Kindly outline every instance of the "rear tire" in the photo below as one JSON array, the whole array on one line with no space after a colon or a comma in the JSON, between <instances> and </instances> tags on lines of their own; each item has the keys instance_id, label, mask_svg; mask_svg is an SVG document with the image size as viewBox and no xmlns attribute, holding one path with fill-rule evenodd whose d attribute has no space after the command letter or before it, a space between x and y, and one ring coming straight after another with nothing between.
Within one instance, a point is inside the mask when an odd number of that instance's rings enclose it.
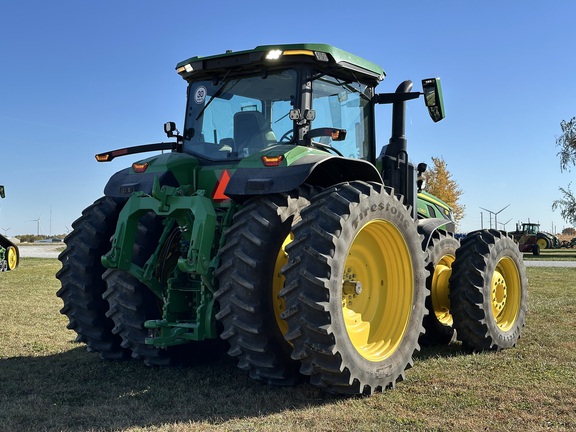
<instances>
[{"instance_id":1,"label":"rear tire","mask_svg":"<svg viewBox=\"0 0 576 432\"><path fill-rule=\"evenodd\" d=\"M426 298L424 256L415 221L399 199L381 185L358 182L335 185L314 198L311 205L302 211L302 221L293 228L295 239L288 247L289 261L283 271L287 281L281 295L286 299L286 309L283 316L288 323L289 330L286 338L295 346L291 357L302 362L301 373L311 376L311 383L328 391L345 394L369 394L393 386L404 378L404 370L412 366L412 354L419 349L418 338L423 331L422 322L425 312L424 302Z\"/></svg>"},{"instance_id":2,"label":"rear tire","mask_svg":"<svg viewBox=\"0 0 576 432\"><path fill-rule=\"evenodd\" d=\"M73 230L64 241L67 247L57 258L62 262L62 268L55 274L62 284L56 295L63 300L65 306L59 311L70 319L67 328L74 330L77 334L76 341L86 343L88 350L99 352L102 358L111 359L129 358L130 352L121 347L121 338L112 333L113 322L105 316L110 306L102 296L107 286L101 278L105 270L101 263L101 256L108 252L111 246L110 239L115 230L119 212L124 202L108 197L103 197L84 210L81 217L72 224Z\"/></svg>"},{"instance_id":3,"label":"rear tire","mask_svg":"<svg viewBox=\"0 0 576 432\"><path fill-rule=\"evenodd\" d=\"M450 287L449 281L452 273L452 266L455 260L456 252L460 245L459 241L454 238L452 234L441 231L434 231L427 250L428 254L426 268L430 273L426 280L426 284L430 294L426 299L426 305L428 313L424 318L423 324L426 332L419 340L423 345L448 344L455 339L455 331L453 325L453 318L450 311L450 301L449 297Z\"/></svg>"},{"instance_id":4,"label":"rear tire","mask_svg":"<svg viewBox=\"0 0 576 432\"><path fill-rule=\"evenodd\" d=\"M539 248L541 250L549 249L552 247L551 243L548 238L547 238L543 236L538 236L536 240L536 244Z\"/></svg>"},{"instance_id":5,"label":"rear tire","mask_svg":"<svg viewBox=\"0 0 576 432\"><path fill-rule=\"evenodd\" d=\"M275 385L290 385L302 379L298 371L300 364L290 358L292 348L283 338L289 326L279 317L284 309L284 300L278 296L285 282L280 270L287 261L285 247L291 240L291 228L295 220L299 220L299 211L309 203L301 190L291 194L274 195L252 199L234 216L234 223L226 234L227 242L220 252L221 265L214 274L220 282L215 296L221 308L216 317L224 327L221 336L230 344L229 355L238 358L238 368L248 371L251 378Z\"/></svg>"},{"instance_id":6,"label":"rear tire","mask_svg":"<svg viewBox=\"0 0 576 432\"><path fill-rule=\"evenodd\" d=\"M528 286L525 267L522 256L516 243L503 232L494 230L484 230L471 233L465 238L457 252L450 281L450 298L452 314L459 339L467 346L474 350L498 350L515 346L521 334L521 330L525 323L525 317L527 308Z\"/></svg>"}]
</instances>

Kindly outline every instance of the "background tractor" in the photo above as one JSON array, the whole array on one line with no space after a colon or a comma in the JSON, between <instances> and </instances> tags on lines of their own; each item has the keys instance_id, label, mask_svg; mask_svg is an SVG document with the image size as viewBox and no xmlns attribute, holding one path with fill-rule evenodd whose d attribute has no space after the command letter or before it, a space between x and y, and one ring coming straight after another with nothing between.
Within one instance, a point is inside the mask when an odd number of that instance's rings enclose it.
<instances>
[{"instance_id":1,"label":"background tractor","mask_svg":"<svg viewBox=\"0 0 576 432\"><path fill-rule=\"evenodd\" d=\"M560 242L558 238L552 234L545 232L539 230L540 224L527 222L529 223L517 223L516 231L510 233L519 244L519 248L521 252L531 252L535 255L539 255L541 250L548 249L553 249L560 248Z\"/></svg>"},{"instance_id":2,"label":"background tractor","mask_svg":"<svg viewBox=\"0 0 576 432\"><path fill-rule=\"evenodd\" d=\"M306 378L326 391L347 394L369 394L391 387L403 378L424 333L430 342L446 342L456 330L462 342L476 350L506 348L515 345L525 321L527 281L521 254L513 240L501 231L487 230L471 233L461 245L453 236L454 224L450 217L419 214L417 178L422 172L409 162L405 132L405 102L423 96L431 118L437 122L445 116L439 78L422 80L423 92L413 92L410 80L400 84L394 93L376 93L376 88L386 75L380 66L332 46L319 44L272 45L207 57L192 57L178 64L176 70L189 86L182 133L172 121L165 124L165 133L175 141L114 150L96 155L97 161L106 162L123 155L162 150L167 152L138 161L110 178L101 197L75 221L60 260L62 310L79 339L105 358L139 358L149 365L180 365L210 359L225 347L251 378L272 384L291 384ZM377 155L375 105L392 104L392 135L387 145ZM433 196L419 196L439 206Z\"/></svg>"},{"instance_id":3,"label":"background tractor","mask_svg":"<svg viewBox=\"0 0 576 432\"><path fill-rule=\"evenodd\" d=\"M0 234L0 271L7 271L15 269L19 264L19 250L17 246L11 241L6 237ZM0 198L5 198L5 187L0 185Z\"/></svg>"}]
</instances>

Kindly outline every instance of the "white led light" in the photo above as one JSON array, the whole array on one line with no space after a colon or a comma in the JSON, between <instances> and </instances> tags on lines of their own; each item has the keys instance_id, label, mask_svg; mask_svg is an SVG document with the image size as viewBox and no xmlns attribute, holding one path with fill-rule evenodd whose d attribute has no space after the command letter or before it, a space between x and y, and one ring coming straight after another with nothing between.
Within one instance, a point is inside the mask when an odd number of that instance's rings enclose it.
<instances>
[{"instance_id":1,"label":"white led light","mask_svg":"<svg viewBox=\"0 0 576 432\"><path fill-rule=\"evenodd\" d=\"M192 64L186 64L185 67L185 71L188 72L192 72L193 70L192 66L190 65Z\"/></svg>"},{"instance_id":2,"label":"white led light","mask_svg":"<svg viewBox=\"0 0 576 432\"><path fill-rule=\"evenodd\" d=\"M275 60L279 59L282 54L282 51L280 50L270 50L266 56L266 59L271 60Z\"/></svg>"}]
</instances>

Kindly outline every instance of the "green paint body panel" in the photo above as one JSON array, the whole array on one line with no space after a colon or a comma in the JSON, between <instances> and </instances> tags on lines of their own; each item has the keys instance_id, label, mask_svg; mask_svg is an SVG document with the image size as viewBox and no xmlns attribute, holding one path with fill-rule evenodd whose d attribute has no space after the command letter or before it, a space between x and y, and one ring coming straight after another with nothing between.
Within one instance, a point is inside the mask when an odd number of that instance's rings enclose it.
<instances>
[{"instance_id":1,"label":"green paint body panel","mask_svg":"<svg viewBox=\"0 0 576 432\"><path fill-rule=\"evenodd\" d=\"M453 217L452 208L446 203L435 196L425 191L418 192L418 199L417 204L419 217L429 218L440 217L448 220L453 221Z\"/></svg>"}]
</instances>

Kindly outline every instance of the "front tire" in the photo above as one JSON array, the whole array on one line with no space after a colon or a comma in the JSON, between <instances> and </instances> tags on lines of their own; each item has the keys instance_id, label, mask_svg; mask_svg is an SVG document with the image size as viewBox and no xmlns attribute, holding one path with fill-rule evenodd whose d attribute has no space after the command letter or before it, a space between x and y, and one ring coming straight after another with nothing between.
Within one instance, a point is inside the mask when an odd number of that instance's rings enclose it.
<instances>
[{"instance_id":1,"label":"front tire","mask_svg":"<svg viewBox=\"0 0 576 432\"><path fill-rule=\"evenodd\" d=\"M302 362L301 372L311 376L311 383L331 392L346 394L369 394L391 387L404 378L404 370L412 366L412 354L419 349L418 338L423 331L422 322L425 312L424 301L426 296L424 258L416 223L399 199L381 185L358 182L335 185L314 198L311 205L302 211L302 221L294 227L295 240L288 247L289 261L283 271L287 281L281 295L286 299L286 309L283 316L288 323L289 330L286 337L294 346L292 357Z\"/></svg>"},{"instance_id":2,"label":"front tire","mask_svg":"<svg viewBox=\"0 0 576 432\"><path fill-rule=\"evenodd\" d=\"M527 308L528 284L525 267L522 256L515 242L503 232L494 230L481 230L469 234L463 241L457 252L450 281L450 298L452 314L459 339L467 346L474 350L498 350L515 346L521 334L521 330L524 325Z\"/></svg>"}]
</instances>

